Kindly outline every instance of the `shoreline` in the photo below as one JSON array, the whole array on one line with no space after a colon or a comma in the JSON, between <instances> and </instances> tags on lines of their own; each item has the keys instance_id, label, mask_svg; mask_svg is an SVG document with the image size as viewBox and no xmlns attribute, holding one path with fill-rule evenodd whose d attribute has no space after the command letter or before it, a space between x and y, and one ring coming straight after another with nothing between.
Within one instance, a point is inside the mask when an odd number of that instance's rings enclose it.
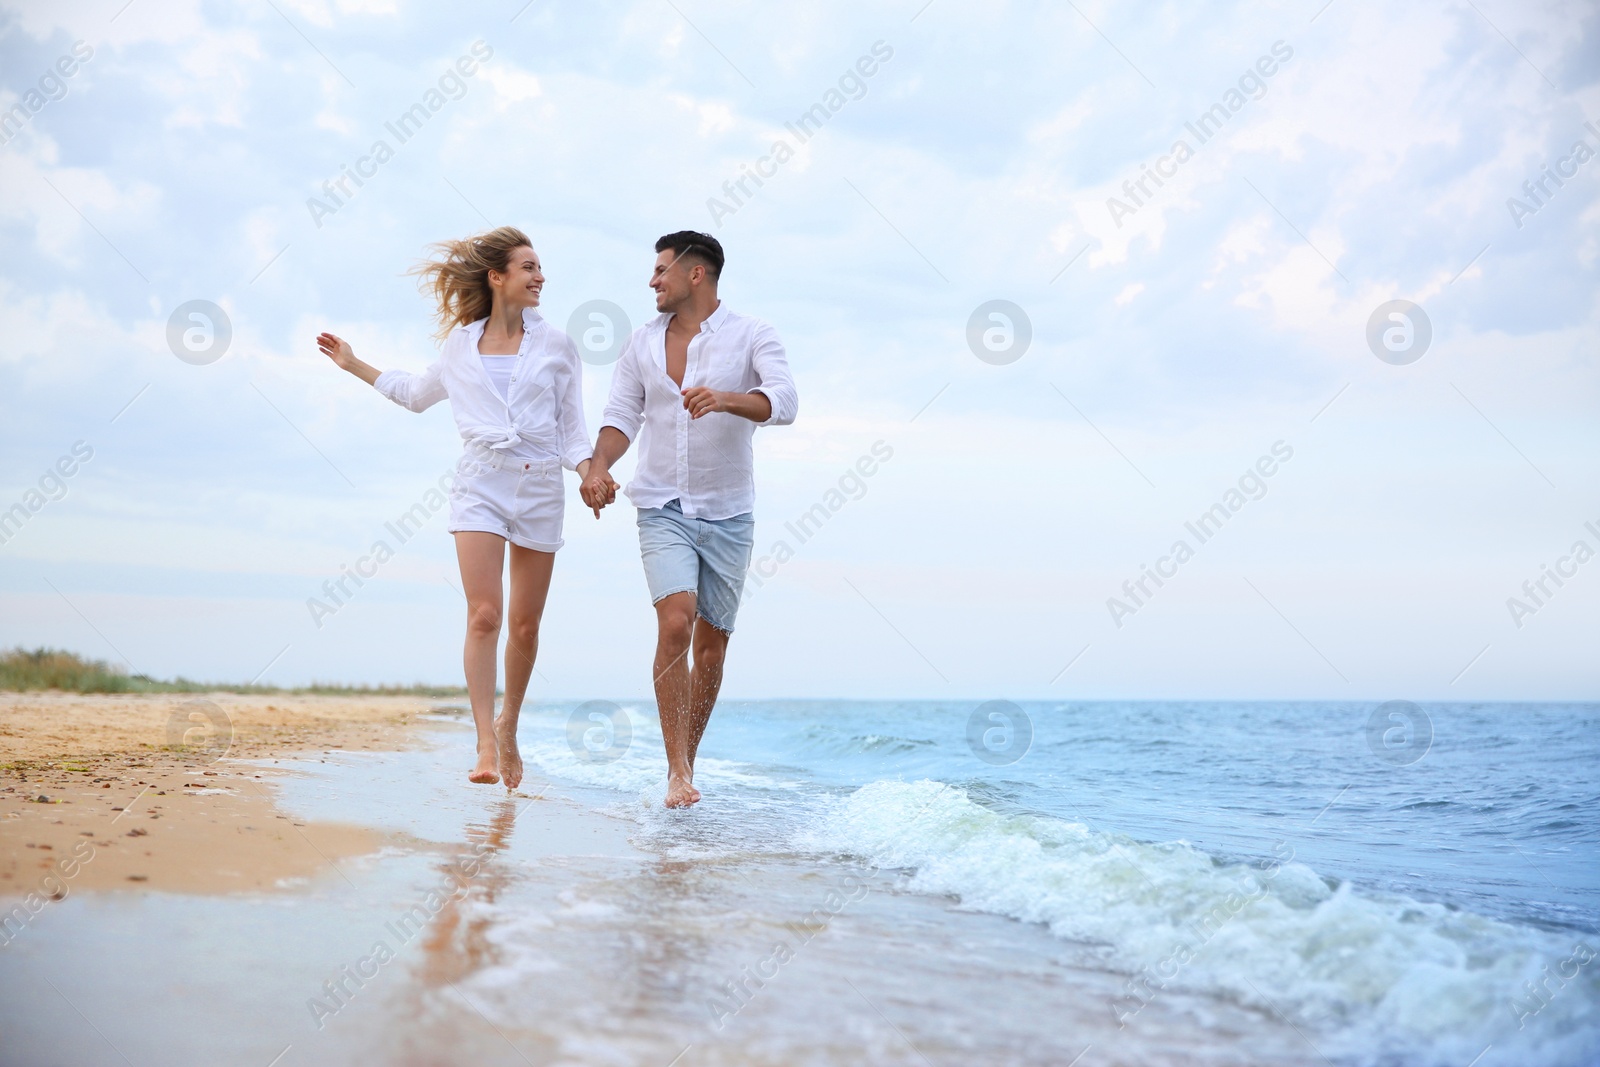
<instances>
[{"instance_id":1,"label":"shoreline","mask_svg":"<svg viewBox=\"0 0 1600 1067\"><path fill-rule=\"evenodd\" d=\"M28 919L75 889L148 890L201 894L286 891L324 875L339 859L376 853L394 836L360 823L301 821L279 809L273 781L300 760L338 752L403 751L424 743L416 728L439 700L423 697L250 694L86 694L48 691L0 694L0 740L7 756L0 766L0 899L19 900ZM4 937L17 936L18 911L13 907Z\"/></svg>"},{"instance_id":2,"label":"shoreline","mask_svg":"<svg viewBox=\"0 0 1600 1067\"><path fill-rule=\"evenodd\" d=\"M1538 964L1584 969L1568 937L1348 882L1340 862L1308 867L1318 841L1301 833L1266 882L1212 838L1209 852L1140 821L1148 812L1124 801L1116 826L1017 813L948 782L971 765L959 755L931 778L921 738L960 720L943 708L859 717L794 739L806 709L746 707L720 741L755 765L706 754L706 799L690 814L660 807L661 745L653 719L637 708L626 759L587 762L570 734L572 703L543 703L524 718L525 791L461 787L473 753L471 725L426 701L215 699L231 749L211 744L204 713L187 748L160 747L176 700L56 696L0 697L0 728L35 755L0 768L0 837L12 877L0 879L0 993L14 1008L13 1049L28 1062L272 1062L293 1047L294 1062L577 1062L734 1064L983 1062L1218 1067L1366 1063L1376 1055L1421 1064L1464 1064L1492 1042L1500 1062L1592 1063L1595 1043L1586 1012L1600 991L1589 970L1535 1012L1516 980ZM1376 760L1356 788L1399 805L1430 780L1396 782ZM1311 820L1337 791L1303 787L1298 805L1276 803L1270 818ZM187 1027L195 1005L172 991L205 989L222 1027ZM1372 814L1337 804L1322 811L1331 833L1350 834ZM1291 715L1281 728L1308 748L1324 742ZM1078 730L1095 737L1127 722L1114 710ZM1142 739L1168 733L1161 721L1119 744L1142 760ZM144 734L118 750L102 718ZM1234 734L1195 742L1234 755ZM1258 713L1240 717L1243 734L1260 736ZM945 749L966 752L965 737L950 728ZM1425 818L1406 808L1389 829ZM1578 770L1590 749L1568 744ZM906 740L899 758L883 738Z\"/></svg>"}]
</instances>

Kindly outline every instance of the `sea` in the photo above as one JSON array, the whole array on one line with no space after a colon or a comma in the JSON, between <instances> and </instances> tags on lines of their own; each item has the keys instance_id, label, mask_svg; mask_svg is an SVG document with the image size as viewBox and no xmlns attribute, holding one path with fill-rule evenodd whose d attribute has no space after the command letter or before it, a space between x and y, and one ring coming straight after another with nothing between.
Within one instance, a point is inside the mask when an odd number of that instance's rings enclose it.
<instances>
[{"instance_id":1,"label":"sea","mask_svg":"<svg viewBox=\"0 0 1600 1067\"><path fill-rule=\"evenodd\" d=\"M1139 1019L1168 996L1227 1010L1229 1026L1257 1017L1277 1041L1283 1024L1296 1033L1287 1054L1340 1064L1595 1065L1600 1059L1600 715L1597 705L1271 702L907 702L725 701L703 743L695 778L706 799L690 813L659 808L664 766L654 707L593 701L541 709L524 727L530 764L549 777L615 793L614 812L634 821L638 843L673 863L737 865L824 859L894 877L891 892L943 901L950 917L972 912L1009 920L1018 938L1039 943L1018 968L1052 958L1111 977L1114 997L1063 1014L1103 1013L1130 1063L1161 1060L1161 1046L1140 1046ZM1048 1051L998 1041L994 1056L1065 1063L1090 1041L1058 1031ZM1272 1048L1253 1059L1246 1029L1214 1035L1222 1057L1270 1063ZM1003 986L1008 941L988 946L996 956L969 962ZM926 1011L942 1011L936 990L923 989ZM1186 1039L1203 1046L1208 1033L1198 1024Z\"/></svg>"}]
</instances>

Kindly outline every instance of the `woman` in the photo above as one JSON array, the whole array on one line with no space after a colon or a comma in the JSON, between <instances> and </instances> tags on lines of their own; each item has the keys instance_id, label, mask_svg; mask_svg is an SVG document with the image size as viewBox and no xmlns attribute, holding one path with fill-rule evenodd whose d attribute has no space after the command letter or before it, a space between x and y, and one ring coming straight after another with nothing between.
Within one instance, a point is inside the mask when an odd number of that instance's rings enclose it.
<instances>
[{"instance_id":1,"label":"woman","mask_svg":"<svg viewBox=\"0 0 1600 1067\"><path fill-rule=\"evenodd\" d=\"M564 500L563 467L586 476L591 449L582 411L581 364L572 341L536 313L545 276L528 237L513 227L501 227L467 239L435 244L438 257L412 268L438 302L442 356L419 375L393 369L382 372L356 358L349 344L329 332L318 335L317 346L338 366L365 381L394 402L418 413L447 397L465 445L452 488L449 532L454 535L468 609L464 667L477 736L477 759L468 781L490 785L503 777L509 790L518 787L524 773L516 739L518 717L536 655L538 630L550 582L555 552L561 547ZM510 545L510 584L503 707L495 718L496 653L502 616L502 574L508 541Z\"/></svg>"}]
</instances>

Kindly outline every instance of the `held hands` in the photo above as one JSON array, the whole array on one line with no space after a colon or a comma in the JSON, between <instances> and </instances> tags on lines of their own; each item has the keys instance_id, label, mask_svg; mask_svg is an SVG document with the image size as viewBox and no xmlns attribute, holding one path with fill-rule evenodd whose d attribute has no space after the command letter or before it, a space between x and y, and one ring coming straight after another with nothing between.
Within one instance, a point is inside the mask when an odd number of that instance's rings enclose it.
<instances>
[{"instance_id":1,"label":"held hands","mask_svg":"<svg viewBox=\"0 0 1600 1067\"><path fill-rule=\"evenodd\" d=\"M602 508L614 502L619 485L610 475L608 469L590 461L587 472L580 485L580 495L586 506L590 506L598 520Z\"/></svg>"}]
</instances>

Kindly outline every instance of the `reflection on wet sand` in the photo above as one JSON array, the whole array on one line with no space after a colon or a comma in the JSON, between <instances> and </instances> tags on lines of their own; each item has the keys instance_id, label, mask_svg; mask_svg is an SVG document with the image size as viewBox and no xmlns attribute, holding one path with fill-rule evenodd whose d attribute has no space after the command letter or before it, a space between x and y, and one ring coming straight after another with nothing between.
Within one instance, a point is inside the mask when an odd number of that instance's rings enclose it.
<instances>
[{"instance_id":1,"label":"reflection on wet sand","mask_svg":"<svg viewBox=\"0 0 1600 1067\"><path fill-rule=\"evenodd\" d=\"M492 908L512 879L509 871L496 858L508 847L517 816L522 809L514 798L508 797L498 803L487 823L470 820L465 827L466 851L440 864L442 880L453 889L433 918L422 941L423 955L417 975L425 987L431 988L454 983L498 961L498 953L489 935L496 913ZM466 916L462 908L470 899L492 907L473 907Z\"/></svg>"},{"instance_id":2,"label":"reflection on wet sand","mask_svg":"<svg viewBox=\"0 0 1600 1067\"><path fill-rule=\"evenodd\" d=\"M705 965L718 951L716 935L739 905L729 894L726 873L705 861L662 858L607 887L623 898L619 903L634 917L631 936L618 939L617 975L627 974L628 1006L636 1017L698 1021Z\"/></svg>"}]
</instances>

